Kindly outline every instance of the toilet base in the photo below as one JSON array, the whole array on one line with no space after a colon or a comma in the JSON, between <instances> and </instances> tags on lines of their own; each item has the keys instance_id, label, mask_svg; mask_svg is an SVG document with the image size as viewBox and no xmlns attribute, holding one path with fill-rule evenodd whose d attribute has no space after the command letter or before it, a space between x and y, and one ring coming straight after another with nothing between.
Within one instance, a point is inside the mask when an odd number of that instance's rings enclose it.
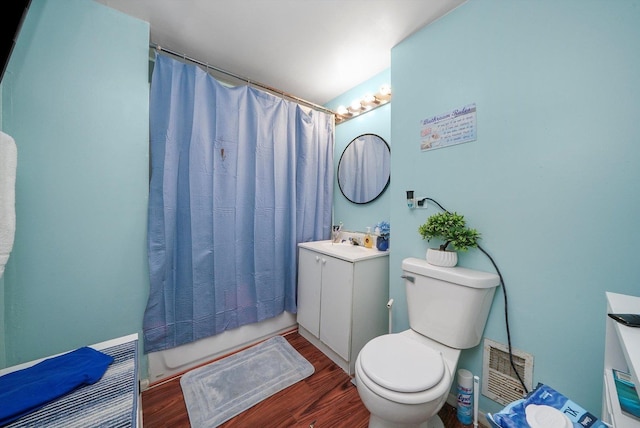
<instances>
[{"instance_id":1,"label":"toilet base","mask_svg":"<svg viewBox=\"0 0 640 428\"><path fill-rule=\"evenodd\" d=\"M445 428L444 424L437 414L435 415L427 421L423 423L418 425L410 424L400 424L394 423L387 421L382 420L374 415L370 415L369 423L367 428Z\"/></svg>"},{"instance_id":2,"label":"toilet base","mask_svg":"<svg viewBox=\"0 0 640 428\"><path fill-rule=\"evenodd\" d=\"M434 417L430 419L427 423L428 428L445 428L443 421L440 419L438 415L435 415Z\"/></svg>"}]
</instances>

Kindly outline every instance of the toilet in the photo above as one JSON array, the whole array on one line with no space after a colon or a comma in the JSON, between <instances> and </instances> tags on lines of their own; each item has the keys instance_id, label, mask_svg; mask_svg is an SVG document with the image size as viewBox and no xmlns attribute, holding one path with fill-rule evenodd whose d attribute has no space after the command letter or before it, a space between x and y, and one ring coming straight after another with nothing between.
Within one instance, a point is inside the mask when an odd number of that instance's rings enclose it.
<instances>
[{"instance_id":1,"label":"toilet","mask_svg":"<svg viewBox=\"0 0 640 428\"><path fill-rule=\"evenodd\" d=\"M449 268L432 265L423 259L407 258L402 263L410 328L403 332L379 336L369 341L358 354L355 366L356 386L361 399L370 413L369 428L445 428L437 414L444 404L451 388L461 350L475 347L480 343L499 277L495 274L458 267Z\"/></svg>"}]
</instances>

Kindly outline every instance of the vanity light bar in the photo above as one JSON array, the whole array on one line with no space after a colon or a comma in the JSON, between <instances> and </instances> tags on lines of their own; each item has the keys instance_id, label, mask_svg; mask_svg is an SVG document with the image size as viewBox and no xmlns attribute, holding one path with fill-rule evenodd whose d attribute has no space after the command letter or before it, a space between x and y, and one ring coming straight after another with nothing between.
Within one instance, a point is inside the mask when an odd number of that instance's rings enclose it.
<instances>
[{"instance_id":1,"label":"vanity light bar","mask_svg":"<svg viewBox=\"0 0 640 428\"><path fill-rule=\"evenodd\" d=\"M354 100L348 108L342 105L338 107L335 116L335 122L338 124L345 122L355 117L373 110L391 101L391 90L390 85L385 84L380 87L379 92L374 95L372 94L365 94L360 100Z\"/></svg>"}]
</instances>

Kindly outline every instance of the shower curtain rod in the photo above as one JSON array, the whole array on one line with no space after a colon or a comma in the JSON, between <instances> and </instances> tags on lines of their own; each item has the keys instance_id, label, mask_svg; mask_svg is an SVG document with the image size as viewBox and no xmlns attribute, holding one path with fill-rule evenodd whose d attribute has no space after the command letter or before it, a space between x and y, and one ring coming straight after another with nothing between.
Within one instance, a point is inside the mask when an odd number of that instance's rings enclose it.
<instances>
[{"instance_id":1,"label":"shower curtain rod","mask_svg":"<svg viewBox=\"0 0 640 428\"><path fill-rule=\"evenodd\" d=\"M182 59L199 65L204 67L226 75L238 80L242 81L250 85L256 86L268 91L290 99L313 109L325 112L337 117L335 112L322 106L316 104L305 100L280 90L250 79L222 69L216 67L198 60L160 46L156 44L150 43L149 47L155 49L160 52L164 52Z\"/></svg>"}]
</instances>

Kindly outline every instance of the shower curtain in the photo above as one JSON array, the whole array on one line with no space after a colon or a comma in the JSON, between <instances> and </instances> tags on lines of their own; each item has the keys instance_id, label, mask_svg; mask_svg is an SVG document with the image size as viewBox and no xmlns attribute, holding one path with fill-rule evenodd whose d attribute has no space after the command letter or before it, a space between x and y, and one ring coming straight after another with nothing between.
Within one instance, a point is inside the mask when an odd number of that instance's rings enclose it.
<instances>
[{"instance_id":1,"label":"shower curtain","mask_svg":"<svg viewBox=\"0 0 640 428\"><path fill-rule=\"evenodd\" d=\"M334 119L328 114L315 111L307 112L297 104L248 86L226 87L197 66L183 63L157 53L150 93L150 130L152 167L148 216L148 251L150 275L150 293L143 321L145 352L164 350L248 324L271 318L285 311L296 313L297 243L328 238L330 234L333 186Z\"/></svg>"}]
</instances>

